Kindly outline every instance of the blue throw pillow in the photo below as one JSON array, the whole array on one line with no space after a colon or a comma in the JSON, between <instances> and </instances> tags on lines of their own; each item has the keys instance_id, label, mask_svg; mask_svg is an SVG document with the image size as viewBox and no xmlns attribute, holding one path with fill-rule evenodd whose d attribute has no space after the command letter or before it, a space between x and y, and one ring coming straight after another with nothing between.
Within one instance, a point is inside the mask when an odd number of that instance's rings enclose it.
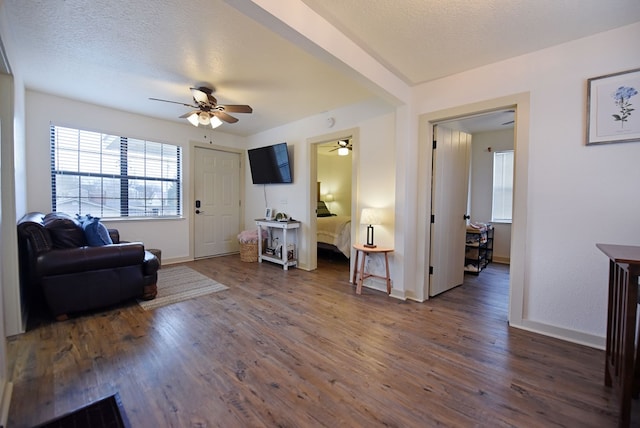
<instances>
[{"instance_id":1,"label":"blue throw pillow","mask_svg":"<svg viewBox=\"0 0 640 428\"><path fill-rule=\"evenodd\" d=\"M100 222L98 217L94 217L87 215L80 220L84 231L85 237L89 246L101 246L114 243L113 242L105 225Z\"/></svg>"}]
</instances>

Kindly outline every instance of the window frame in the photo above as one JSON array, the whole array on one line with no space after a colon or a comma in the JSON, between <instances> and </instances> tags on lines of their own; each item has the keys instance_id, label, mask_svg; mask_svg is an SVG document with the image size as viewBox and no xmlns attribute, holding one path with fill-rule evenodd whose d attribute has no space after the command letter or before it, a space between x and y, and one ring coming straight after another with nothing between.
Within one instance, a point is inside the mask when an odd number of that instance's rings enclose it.
<instances>
[{"instance_id":1,"label":"window frame","mask_svg":"<svg viewBox=\"0 0 640 428\"><path fill-rule=\"evenodd\" d=\"M498 150L493 153L492 164L492 189L491 204L491 221L494 223L498 223L511 224L513 221L513 200L514 184L515 152L512 148L508 150ZM504 155L506 154L510 154L511 160L511 164L507 165L511 170L510 189L512 189L508 198L504 195L506 192L506 186L501 186L499 190L502 195L501 200L497 201L495 200L500 196L496 190L497 188L496 184L497 164L496 158L500 155ZM496 217L496 205L503 205L501 211L505 214L505 199L510 200L509 212L509 217L504 216ZM504 162L502 162L503 170L500 177L502 184L505 184L504 169Z\"/></svg>"},{"instance_id":2,"label":"window frame","mask_svg":"<svg viewBox=\"0 0 640 428\"><path fill-rule=\"evenodd\" d=\"M77 193L65 196L71 204L76 204L78 212L69 214L90 214L100 218L112 220L127 219L169 219L182 218L183 209L182 196L182 147L178 145L158 142L59 125L50 124L50 153L51 199L52 212L58 211L60 194L58 179L62 177L78 177ZM82 178L91 179L100 183L99 204L87 202L91 199L83 195ZM143 184L142 198L132 197L130 183L134 180ZM77 148L73 148L73 139L66 141L67 147L61 142L60 131L66 132L70 135L77 133ZM105 184L108 180L112 181L111 190L116 187L118 198L108 198L104 192ZM143 173L132 173L130 165L142 166ZM118 162L115 169L106 165L106 158L112 161L117 158ZM65 161L63 155L65 151L78 165L70 166L73 162ZM120 144L115 148L106 149L104 145L106 141ZM120 199L117 208L106 203L109 199ZM91 136L99 142L99 149L91 148ZM81 161L84 157L93 157L94 163ZM153 187L154 193L148 194L152 187L147 187L149 183L156 183ZM137 200L142 204L137 205L130 203ZM117 186L112 185L114 180L119 182ZM159 173L153 174L154 166ZM136 151L129 146L138 146ZM82 208L89 204L92 208ZM113 215L113 211L118 211L118 215ZM160 196L156 196L159 188ZM156 207L159 199L160 207ZM87 165L94 167L93 171Z\"/></svg>"}]
</instances>

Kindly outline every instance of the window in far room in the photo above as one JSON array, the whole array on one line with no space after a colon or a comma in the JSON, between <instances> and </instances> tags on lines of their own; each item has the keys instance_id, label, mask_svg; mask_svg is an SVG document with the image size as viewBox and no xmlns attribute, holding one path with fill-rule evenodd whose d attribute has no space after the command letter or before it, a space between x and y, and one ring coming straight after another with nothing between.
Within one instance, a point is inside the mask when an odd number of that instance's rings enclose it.
<instances>
[{"instance_id":1,"label":"window in far room","mask_svg":"<svg viewBox=\"0 0 640 428\"><path fill-rule=\"evenodd\" d=\"M494 152L493 161L493 185L492 208L492 221L499 223L511 223L512 219L513 185L514 155L514 150L500 151Z\"/></svg>"},{"instance_id":2,"label":"window in far room","mask_svg":"<svg viewBox=\"0 0 640 428\"><path fill-rule=\"evenodd\" d=\"M179 146L51 125L50 131L51 161L52 210L72 214L88 214L103 218L161 217L175 217L181 215L181 150Z\"/></svg>"}]
</instances>

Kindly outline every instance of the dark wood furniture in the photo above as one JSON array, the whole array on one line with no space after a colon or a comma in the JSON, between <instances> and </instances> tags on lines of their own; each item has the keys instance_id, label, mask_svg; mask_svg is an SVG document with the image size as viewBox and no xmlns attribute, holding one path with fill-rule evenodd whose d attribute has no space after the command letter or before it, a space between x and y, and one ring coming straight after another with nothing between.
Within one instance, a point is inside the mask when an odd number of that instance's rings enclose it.
<instances>
[{"instance_id":1,"label":"dark wood furniture","mask_svg":"<svg viewBox=\"0 0 640 428\"><path fill-rule=\"evenodd\" d=\"M630 427L631 413L631 402L632 396L637 396L640 377L640 347L636 347L636 338L638 334L636 326L638 297L638 282L640 274L640 247L632 246L605 244L595 244L609 259L609 279L608 302L607 329L605 363L605 385L617 390L620 400L619 427Z\"/></svg>"}]
</instances>

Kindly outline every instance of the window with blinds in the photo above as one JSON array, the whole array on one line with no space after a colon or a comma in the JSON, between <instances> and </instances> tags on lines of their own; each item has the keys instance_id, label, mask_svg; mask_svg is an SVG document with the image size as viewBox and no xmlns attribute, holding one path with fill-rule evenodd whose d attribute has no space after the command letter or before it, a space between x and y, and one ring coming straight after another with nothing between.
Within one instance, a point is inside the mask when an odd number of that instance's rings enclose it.
<instances>
[{"instance_id":1,"label":"window with blinds","mask_svg":"<svg viewBox=\"0 0 640 428\"><path fill-rule=\"evenodd\" d=\"M513 149L509 151L504 151L494 152L493 163L493 186L492 209L492 221L497 222L510 223L512 219L513 189L514 155Z\"/></svg>"},{"instance_id":2,"label":"window with blinds","mask_svg":"<svg viewBox=\"0 0 640 428\"><path fill-rule=\"evenodd\" d=\"M181 216L181 148L178 146L51 125L50 131L52 204L52 211L70 214L90 214L100 218L163 217Z\"/></svg>"}]
</instances>

